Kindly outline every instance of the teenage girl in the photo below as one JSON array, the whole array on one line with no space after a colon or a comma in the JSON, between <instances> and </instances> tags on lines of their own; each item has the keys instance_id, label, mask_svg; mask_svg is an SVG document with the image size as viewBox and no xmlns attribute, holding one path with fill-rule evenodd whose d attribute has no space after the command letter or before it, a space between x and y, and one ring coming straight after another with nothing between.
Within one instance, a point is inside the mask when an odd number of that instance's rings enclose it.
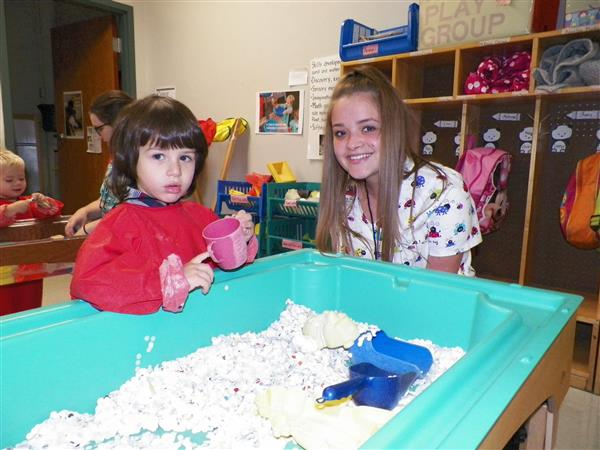
<instances>
[{"instance_id":1,"label":"teenage girl","mask_svg":"<svg viewBox=\"0 0 600 450\"><path fill-rule=\"evenodd\" d=\"M482 241L473 201L460 175L452 169L423 160L414 149L416 126L410 121L409 113L398 92L378 69L363 65L342 77L335 87L329 107L324 142L324 163L316 241L318 249L325 252L340 252L361 257L455 273L473 275L470 250Z\"/></svg>"},{"instance_id":2,"label":"teenage girl","mask_svg":"<svg viewBox=\"0 0 600 450\"><path fill-rule=\"evenodd\" d=\"M114 124L121 109L133 101L131 97L123 91L116 90L112 90L104 93L97 97L91 104L89 114L90 122L95 131L103 142L109 143L112 136ZM76 234L88 234L92 232L98 220L117 204L117 200L111 192L107 185L106 180L110 174L111 164L109 163L105 177L100 189L100 197L88 204L78 209L69 219L65 227L65 234L70 237Z\"/></svg>"},{"instance_id":3,"label":"teenage girl","mask_svg":"<svg viewBox=\"0 0 600 450\"><path fill-rule=\"evenodd\" d=\"M195 202L180 200L194 191L196 179L204 164L207 153L207 145L203 134L193 114L185 105L169 97L151 96L135 102L124 108L115 127L111 141L114 158L110 179L111 189L122 203L102 218L93 234L86 239L77 256L71 287L71 297L86 300L98 309L124 313L143 314L155 312L162 306L166 311L180 312L190 291L199 287L205 295L213 284L213 261L205 261L209 256L202 234L203 228L219 218L213 211ZM254 259L258 248L251 215L240 210L235 217L241 221L248 244L249 262Z\"/></svg>"}]
</instances>

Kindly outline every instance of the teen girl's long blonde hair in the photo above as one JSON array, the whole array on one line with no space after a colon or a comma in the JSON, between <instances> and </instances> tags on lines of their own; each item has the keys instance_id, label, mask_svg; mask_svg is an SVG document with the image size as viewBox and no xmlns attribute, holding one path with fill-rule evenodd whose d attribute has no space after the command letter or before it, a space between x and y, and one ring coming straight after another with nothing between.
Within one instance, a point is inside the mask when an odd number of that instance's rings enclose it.
<instances>
[{"instance_id":1,"label":"teen girl's long blonde hair","mask_svg":"<svg viewBox=\"0 0 600 450\"><path fill-rule=\"evenodd\" d=\"M427 163L418 154L415 149L418 127L404 103L399 93L382 72L371 66L360 66L343 76L336 85L328 109L323 147L324 156L318 223L316 233L316 245L319 250L325 252L336 252L342 249L348 253L352 248L351 241L352 232L347 223L348 210L344 196L348 190L355 189L357 181L351 178L338 162L334 153L331 119L332 111L339 99L358 93L368 93L380 112L381 128L379 174L378 210L376 222L384 232L380 259L393 262L394 248L401 244L398 211L398 203L401 186L404 179L420 167ZM409 172L404 171L407 158L415 162L413 169Z\"/></svg>"}]
</instances>

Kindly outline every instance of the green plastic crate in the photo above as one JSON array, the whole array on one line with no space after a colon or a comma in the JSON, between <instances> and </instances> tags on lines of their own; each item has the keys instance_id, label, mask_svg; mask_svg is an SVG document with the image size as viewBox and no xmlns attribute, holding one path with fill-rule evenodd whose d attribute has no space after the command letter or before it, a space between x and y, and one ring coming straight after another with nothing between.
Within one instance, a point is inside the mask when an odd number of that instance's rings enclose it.
<instances>
[{"instance_id":1,"label":"green plastic crate","mask_svg":"<svg viewBox=\"0 0 600 450\"><path fill-rule=\"evenodd\" d=\"M268 220L266 226L267 230L266 247L266 254L267 256L290 251L299 250L305 248L315 248L314 241L315 237L316 223L315 219L293 218L284 218L282 219L276 219Z\"/></svg>"},{"instance_id":2,"label":"green plastic crate","mask_svg":"<svg viewBox=\"0 0 600 450\"><path fill-rule=\"evenodd\" d=\"M313 201L301 200L290 202L285 200L285 194L290 189L307 190L309 191L320 190L320 183L310 182L299 182L295 183L268 183L266 192L267 198L267 218L270 219L276 216L299 217L316 218L318 215L319 203Z\"/></svg>"},{"instance_id":3,"label":"green plastic crate","mask_svg":"<svg viewBox=\"0 0 600 450\"><path fill-rule=\"evenodd\" d=\"M364 444L368 448L477 448L579 307L582 298L573 295L355 258L321 254L315 251L303 250L260 259L238 271L228 273L217 271L211 291L206 296L194 291L181 314L159 312L144 317L96 311L85 302L75 301L2 317L0 321L0 448L16 445L34 425L46 419L51 411L65 409L93 413L97 399L118 388L135 373L137 353L144 354L142 367L185 356L210 343L211 337L222 334L262 331L277 319L289 298L316 311L339 310L358 321L376 324L391 335L407 339L424 338L442 346L460 346L468 353ZM154 350L148 354L145 336L156 336Z\"/></svg>"}]
</instances>

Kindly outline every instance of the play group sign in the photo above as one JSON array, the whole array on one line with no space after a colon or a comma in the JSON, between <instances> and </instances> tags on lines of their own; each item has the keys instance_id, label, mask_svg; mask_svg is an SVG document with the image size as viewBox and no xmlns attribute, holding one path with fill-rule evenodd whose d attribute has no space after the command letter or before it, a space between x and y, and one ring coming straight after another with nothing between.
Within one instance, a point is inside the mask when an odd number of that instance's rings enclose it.
<instances>
[{"instance_id":1,"label":"play group sign","mask_svg":"<svg viewBox=\"0 0 600 450\"><path fill-rule=\"evenodd\" d=\"M419 49L425 49L443 46L479 41L484 41L513 35L528 34L531 27L531 16L533 5L533 0L473 0L451 1L421 0L419 16Z\"/></svg>"}]
</instances>

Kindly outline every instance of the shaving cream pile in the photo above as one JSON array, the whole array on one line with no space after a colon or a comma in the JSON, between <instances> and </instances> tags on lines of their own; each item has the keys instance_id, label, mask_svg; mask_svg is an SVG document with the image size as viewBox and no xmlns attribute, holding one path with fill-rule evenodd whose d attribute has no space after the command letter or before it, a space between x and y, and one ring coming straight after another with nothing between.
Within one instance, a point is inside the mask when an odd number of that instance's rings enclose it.
<instances>
[{"instance_id":1,"label":"shaving cream pile","mask_svg":"<svg viewBox=\"0 0 600 450\"><path fill-rule=\"evenodd\" d=\"M274 438L268 421L257 415L254 396L272 386L299 387L316 399L320 397L324 387L344 381L348 378L349 353L343 349L310 350L302 331L303 323L316 315L312 310L288 300L280 318L263 332L225 335L213 338L211 346L200 348L190 355L152 367L141 368L139 354L135 362L135 376L123 384L121 388L98 400L94 415L65 410L51 413L48 419L37 425L28 433L25 441L14 448L21 449L58 448L65 449L171 449L214 448L255 448L284 449L292 440ZM426 340L413 340L409 342L427 347L433 355L434 363L426 376L413 384L394 411L399 411L465 354L461 348L441 348ZM155 344L160 346L160 339L146 337L149 352ZM378 329L366 324L358 324L361 331Z\"/></svg>"}]
</instances>

